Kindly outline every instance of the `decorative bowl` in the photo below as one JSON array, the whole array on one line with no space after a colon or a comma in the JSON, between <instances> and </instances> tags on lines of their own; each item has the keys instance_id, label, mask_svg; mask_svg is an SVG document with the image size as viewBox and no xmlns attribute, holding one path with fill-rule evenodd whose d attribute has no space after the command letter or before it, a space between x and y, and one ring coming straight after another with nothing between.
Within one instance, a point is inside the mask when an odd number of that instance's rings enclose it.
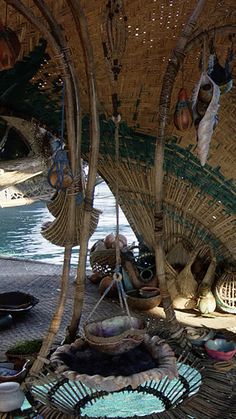
<instances>
[{"instance_id":1,"label":"decorative bowl","mask_svg":"<svg viewBox=\"0 0 236 419\"><path fill-rule=\"evenodd\" d=\"M146 311L154 308L160 305L162 299L160 294L154 295L156 296L148 297L149 298L140 295L139 290L133 290L133 291L126 292L128 305L134 309L142 311Z\"/></svg>"},{"instance_id":2,"label":"decorative bowl","mask_svg":"<svg viewBox=\"0 0 236 419\"><path fill-rule=\"evenodd\" d=\"M216 338L218 339L212 339L208 340L205 344L205 347L206 351L210 357L214 359L227 361L231 359L234 355L236 352L236 344L233 342L224 340L226 339L222 339Z\"/></svg>"},{"instance_id":3,"label":"decorative bowl","mask_svg":"<svg viewBox=\"0 0 236 419\"><path fill-rule=\"evenodd\" d=\"M127 351L139 345L143 341L146 331L144 321L135 317L123 316L117 316L115 317L100 321L88 323L84 328L85 335L85 339L90 346L102 352L113 354L119 354Z\"/></svg>"},{"instance_id":4,"label":"decorative bowl","mask_svg":"<svg viewBox=\"0 0 236 419\"><path fill-rule=\"evenodd\" d=\"M23 313L28 311L40 301L32 295L18 291L14 292L10 292L0 293L0 312L13 314L16 313Z\"/></svg>"},{"instance_id":5,"label":"decorative bowl","mask_svg":"<svg viewBox=\"0 0 236 419\"><path fill-rule=\"evenodd\" d=\"M214 330L203 327L199 328L200 327L195 328L189 326L185 328L187 332L187 336L188 338L194 346L200 346L204 345L207 341L214 338L215 334Z\"/></svg>"},{"instance_id":6,"label":"decorative bowl","mask_svg":"<svg viewBox=\"0 0 236 419\"><path fill-rule=\"evenodd\" d=\"M0 365L0 383L9 382L15 381L21 383L25 377L29 369L30 365L30 360L25 358L19 359L15 358L14 362L1 362Z\"/></svg>"},{"instance_id":7,"label":"decorative bowl","mask_svg":"<svg viewBox=\"0 0 236 419\"><path fill-rule=\"evenodd\" d=\"M160 294L160 292L159 288L155 287L150 287L146 286L148 287L142 287L139 291L140 295L145 298L148 298L156 296Z\"/></svg>"}]
</instances>

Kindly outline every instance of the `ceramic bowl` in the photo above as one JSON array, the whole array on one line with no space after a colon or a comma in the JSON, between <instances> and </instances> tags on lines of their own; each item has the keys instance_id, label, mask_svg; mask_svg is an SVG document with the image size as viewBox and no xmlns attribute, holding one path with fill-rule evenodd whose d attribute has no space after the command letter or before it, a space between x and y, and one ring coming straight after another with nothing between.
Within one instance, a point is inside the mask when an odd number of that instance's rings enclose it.
<instances>
[{"instance_id":1,"label":"ceramic bowl","mask_svg":"<svg viewBox=\"0 0 236 419\"><path fill-rule=\"evenodd\" d=\"M146 286L148 287L142 287L139 291L140 295L145 298L153 297L159 295L160 293L160 292L159 288L154 287L150 287Z\"/></svg>"},{"instance_id":2,"label":"ceramic bowl","mask_svg":"<svg viewBox=\"0 0 236 419\"><path fill-rule=\"evenodd\" d=\"M209 340L214 338L215 334L215 333L212 329L208 329L203 327L200 328L186 327L187 335L189 339L194 346L202 346Z\"/></svg>"},{"instance_id":3,"label":"ceramic bowl","mask_svg":"<svg viewBox=\"0 0 236 419\"><path fill-rule=\"evenodd\" d=\"M236 352L236 344L233 342L226 341L225 339L213 339L215 340L210 339L205 343L205 347L206 351L210 357L214 359L227 361L231 359L234 355Z\"/></svg>"}]
</instances>

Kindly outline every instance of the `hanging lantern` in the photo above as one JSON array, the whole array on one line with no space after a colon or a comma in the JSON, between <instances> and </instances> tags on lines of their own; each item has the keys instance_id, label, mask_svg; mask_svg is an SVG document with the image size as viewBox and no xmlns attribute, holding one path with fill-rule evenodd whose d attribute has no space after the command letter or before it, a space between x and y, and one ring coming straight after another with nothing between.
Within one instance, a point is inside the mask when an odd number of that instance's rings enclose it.
<instances>
[{"instance_id":1,"label":"hanging lantern","mask_svg":"<svg viewBox=\"0 0 236 419\"><path fill-rule=\"evenodd\" d=\"M178 99L174 115L174 124L177 129L181 131L185 131L187 130L191 127L192 123L192 113L190 108L186 89L185 88L181 88L178 95Z\"/></svg>"},{"instance_id":2,"label":"hanging lantern","mask_svg":"<svg viewBox=\"0 0 236 419\"><path fill-rule=\"evenodd\" d=\"M21 46L18 38L15 32L0 23L0 71L3 70L7 70L13 67L19 54Z\"/></svg>"}]
</instances>

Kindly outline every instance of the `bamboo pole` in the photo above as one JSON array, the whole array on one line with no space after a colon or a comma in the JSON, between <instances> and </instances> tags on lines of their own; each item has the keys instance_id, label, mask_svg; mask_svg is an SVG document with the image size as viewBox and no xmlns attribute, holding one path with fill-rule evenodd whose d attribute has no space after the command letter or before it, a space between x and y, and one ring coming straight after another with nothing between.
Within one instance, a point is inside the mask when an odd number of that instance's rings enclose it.
<instances>
[{"instance_id":1,"label":"bamboo pole","mask_svg":"<svg viewBox=\"0 0 236 419\"><path fill-rule=\"evenodd\" d=\"M164 164L164 152L165 140L168 123L170 105L172 92L175 80L184 57L184 49L190 36L192 34L198 19L206 3L206 0L199 0L182 33L174 50L173 50L164 75L160 97L159 106L159 111L160 113L158 130L155 153L154 177L155 205L155 211L154 220L155 224L154 228L155 244L155 254L157 270L157 275L159 280L160 290L162 297L163 305L167 320L170 325L172 330L176 332L181 331L181 327L177 321L171 299L167 288L165 272L165 258L163 242L163 235L164 231L163 226L163 193L164 171L163 162Z\"/></svg>"},{"instance_id":2,"label":"bamboo pole","mask_svg":"<svg viewBox=\"0 0 236 419\"><path fill-rule=\"evenodd\" d=\"M87 21L80 0L67 0L68 5L70 8L74 17L75 24L80 37L84 53L87 74L89 89L89 94L91 118L91 144L89 160L89 167L88 178L85 192L84 209L84 214L81 233L80 249L74 302L71 322L67 330L66 341L73 341L75 338L81 317L84 298L85 284L85 276L87 252L92 209L93 207L94 189L96 180L98 155L99 151L100 133L99 118L97 106L98 101L96 84L94 60L93 59L93 52L88 30Z\"/></svg>"},{"instance_id":3,"label":"bamboo pole","mask_svg":"<svg viewBox=\"0 0 236 419\"><path fill-rule=\"evenodd\" d=\"M4 0L18 11L37 28L50 43L56 54L61 66L63 73L63 77L65 85L66 99L67 108L66 115L68 138L68 145L69 145L72 174L76 176L76 167L77 163L76 152L76 131L74 124L74 118L75 114L73 97L79 97L74 94L73 77L70 72L72 68L61 30L49 13L45 4L43 6L43 11L47 10L45 14L49 24L53 29L52 34L49 31L45 25L37 19L31 11L19 0ZM31 369L31 373L37 373L41 368L43 364L43 359L47 355L57 332L60 326L68 291L68 283L69 277L72 246L69 245L65 247L63 269L61 280L61 290L57 307L49 327L49 329L44 339L42 347L39 354L39 358L36 360ZM69 198L69 218L70 222L68 232L69 241L72 243L73 231L75 223L75 195L71 195ZM40 3L36 0L36 5Z\"/></svg>"}]
</instances>

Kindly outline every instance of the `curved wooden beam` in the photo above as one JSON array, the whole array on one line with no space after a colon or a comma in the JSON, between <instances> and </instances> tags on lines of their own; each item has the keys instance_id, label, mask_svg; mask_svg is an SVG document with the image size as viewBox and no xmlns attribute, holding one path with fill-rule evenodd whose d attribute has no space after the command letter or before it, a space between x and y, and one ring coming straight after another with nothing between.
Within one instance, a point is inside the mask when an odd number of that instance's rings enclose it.
<instances>
[{"instance_id":1,"label":"curved wooden beam","mask_svg":"<svg viewBox=\"0 0 236 419\"><path fill-rule=\"evenodd\" d=\"M166 283L165 270L165 257L163 243L163 190L164 168L164 151L166 132L168 123L171 98L175 80L184 57L184 52L187 42L195 27L198 19L206 3L206 0L198 0L195 9L187 22L174 50L173 50L166 69L163 80L159 103L159 120L157 138L155 153L155 163L154 172L155 183L154 187L155 195L155 213L154 218L155 250L157 271L162 299L167 321L174 332L181 331L181 329L177 321Z\"/></svg>"},{"instance_id":2,"label":"curved wooden beam","mask_svg":"<svg viewBox=\"0 0 236 419\"><path fill-rule=\"evenodd\" d=\"M42 22L33 14L31 10L24 5L21 0L3 0L10 5L26 18L33 26L37 28L44 37L51 45L62 70L63 74L63 78L65 83L66 89L67 110L67 114L66 116L67 120L68 142L69 147L72 151L75 148L73 143L75 136L74 124L73 99L73 87L71 81L71 77L70 70L68 62L68 58L65 54L64 48L60 46L57 41L52 34ZM75 155L73 152L73 159Z\"/></svg>"},{"instance_id":3,"label":"curved wooden beam","mask_svg":"<svg viewBox=\"0 0 236 419\"><path fill-rule=\"evenodd\" d=\"M219 33L224 33L226 32L233 33L231 32L236 33L236 23L234 24L228 25L224 25L217 27L215 27L205 31L203 31L195 36L187 42L186 47L185 45L184 52L185 54L191 50L196 43L201 42L204 38L206 36L213 36Z\"/></svg>"},{"instance_id":4,"label":"curved wooden beam","mask_svg":"<svg viewBox=\"0 0 236 419\"><path fill-rule=\"evenodd\" d=\"M71 92L74 104L74 119L75 131L74 136L76 140L76 144L71 144L70 152L71 156L71 165L72 173L77 174L76 172L79 171L80 175L82 170L81 165L81 113L80 100L79 95L78 82L74 66L72 61L71 56L65 36L59 25L54 18L50 10L44 0L33 0L34 3L40 11L50 27L51 33L63 53L66 63L68 67L71 78L71 82L73 89L71 89Z\"/></svg>"},{"instance_id":5,"label":"curved wooden beam","mask_svg":"<svg viewBox=\"0 0 236 419\"><path fill-rule=\"evenodd\" d=\"M63 77L65 85L65 92L67 108L66 111L66 117L68 140L69 151L72 174L76 176L77 172L76 139L77 132L74 121L77 111L74 105L74 98L79 98L76 94L76 87L73 83L72 67L68 51L65 47L64 39L61 30L45 4L39 5L43 7L44 15L49 23L49 27L53 28L52 35L47 28L29 9L25 7L21 0L4 0L14 8L36 27L51 44L60 63L63 73ZM42 346L38 356L31 369L31 373L35 373L39 372L43 365L45 356L47 355L57 332L59 328L64 310L68 289L68 283L70 271L70 263L71 259L72 245L68 244L65 248L64 253L64 260L61 281L61 290L58 303ZM76 203L75 200L76 196L71 194L68 198L69 200L69 210L68 219L69 217L68 237L72 237L74 232Z\"/></svg>"}]
</instances>

